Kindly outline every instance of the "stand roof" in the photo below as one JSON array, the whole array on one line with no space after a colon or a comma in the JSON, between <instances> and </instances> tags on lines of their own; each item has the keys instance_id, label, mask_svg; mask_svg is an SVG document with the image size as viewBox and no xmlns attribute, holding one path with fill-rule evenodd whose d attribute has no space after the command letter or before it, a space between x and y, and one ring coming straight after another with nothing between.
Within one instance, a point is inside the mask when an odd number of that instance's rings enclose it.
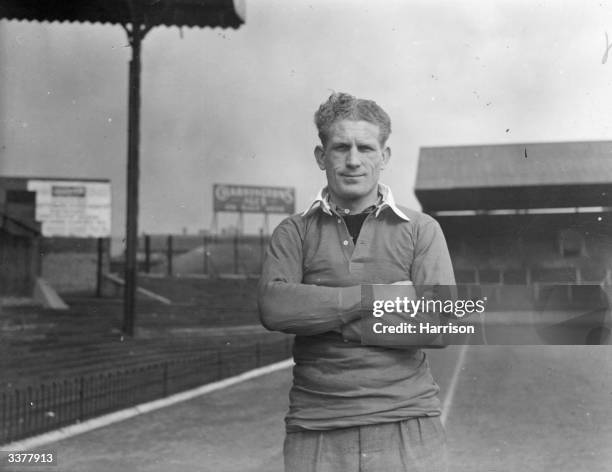
<instances>
[{"instance_id":1,"label":"stand roof","mask_svg":"<svg viewBox=\"0 0 612 472\"><path fill-rule=\"evenodd\" d=\"M612 206L612 141L600 142L546 143L422 148L420 153L415 192L425 211L548 208L592 206Z\"/></svg>"},{"instance_id":2,"label":"stand roof","mask_svg":"<svg viewBox=\"0 0 612 472\"><path fill-rule=\"evenodd\" d=\"M145 26L150 27L161 25L169 26L237 28L243 23L244 9L241 3L235 3L231 0L71 0L14 0L0 3L0 19L46 22L68 22L114 24L128 24L132 22L133 7L142 12Z\"/></svg>"}]
</instances>

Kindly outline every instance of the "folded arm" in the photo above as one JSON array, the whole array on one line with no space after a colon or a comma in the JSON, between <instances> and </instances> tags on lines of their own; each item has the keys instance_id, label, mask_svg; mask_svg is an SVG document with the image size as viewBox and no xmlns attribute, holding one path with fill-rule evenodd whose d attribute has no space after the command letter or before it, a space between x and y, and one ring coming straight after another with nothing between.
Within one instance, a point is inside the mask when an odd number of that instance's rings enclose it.
<instances>
[{"instance_id":1,"label":"folded arm","mask_svg":"<svg viewBox=\"0 0 612 472\"><path fill-rule=\"evenodd\" d=\"M302 283L303 270L302 265L302 240L295 222L289 219L284 221L273 233L270 244L266 253L258 289L258 302L261 322L267 329L300 335L312 335L334 330L340 330L343 325L360 318L361 291L359 286L343 287L326 287Z\"/></svg>"},{"instance_id":2,"label":"folded arm","mask_svg":"<svg viewBox=\"0 0 612 472\"><path fill-rule=\"evenodd\" d=\"M455 279L451 261L445 238L439 224L431 218L429 221L418 227L415 236L414 256L411 266L411 279L415 289L411 298L437 299L441 291L445 293L443 298L454 292ZM408 319L405 315L393 313L385 315L385 325L398 325L405 321L439 323L444 317L437 313L419 313ZM346 341L361 343L362 324L357 320L342 326L342 335ZM413 348L417 345L427 346L436 340L440 336L436 334L410 334L411 340L410 345L387 346L392 348L401 349Z\"/></svg>"}]
</instances>

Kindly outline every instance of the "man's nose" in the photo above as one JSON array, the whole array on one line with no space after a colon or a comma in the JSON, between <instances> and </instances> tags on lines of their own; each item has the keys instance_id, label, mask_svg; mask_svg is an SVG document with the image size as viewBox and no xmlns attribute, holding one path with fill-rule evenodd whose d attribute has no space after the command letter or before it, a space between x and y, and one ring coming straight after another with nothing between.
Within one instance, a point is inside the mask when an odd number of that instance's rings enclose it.
<instances>
[{"instance_id":1,"label":"man's nose","mask_svg":"<svg viewBox=\"0 0 612 472\"><path fill-rule=\"evenodd\" d=\"M358 167L361 163L358 151L356 147L352 147L349 151L346 158L346 166L349 167Z\"/></svg>"}]
</instances>

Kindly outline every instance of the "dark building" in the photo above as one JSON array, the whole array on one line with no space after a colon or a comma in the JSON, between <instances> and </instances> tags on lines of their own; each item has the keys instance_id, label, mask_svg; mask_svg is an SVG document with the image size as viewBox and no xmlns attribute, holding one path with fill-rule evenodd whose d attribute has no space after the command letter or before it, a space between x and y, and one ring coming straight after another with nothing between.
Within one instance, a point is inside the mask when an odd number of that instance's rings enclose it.
<instances>
[{"instance_id":1,"label":"dark building","mask_svg":"<svg viewBox=\"0 0 612 472\"><path fill-rule=\"evenodd\" d=\"M60 236L45 234L44 221L37 221L37 193L34 189L37 182L48 182L53 188L53 199L51 206L56 205L55 213L58 219L50 222L56 225L51 230L63 229L81 231L92 225L90 216L87 212L87 186L98 185L107 187L110 193L110 181L106 179L75 179L65 178L57 179L26 177L0 177L0 295L21 296L31 296L37 277L42 277L58 291L62 293L81 292L91 292L96 290L98 282L99 246L97 238L74 235ZM102 262L104 270L108 269L108 237L104 237L104 249L106 254ZM67 202L65 206L57 204L63 199Z\"/></svg>"},{"instance_id":2,"label":"dark building","mask_svg":"<svg viewBox=\"0 0 612 472\"><path fill-rule=\"evenodd\" d=\"M612 142L578 142L421 148L415 192L425 212L435 217L444 230L453 260L458 283L531 284L537 282L600 283L612 284Z\"/></svg>"},{"instance_id":3,"label":"dark building","mask_svg":"<svg viewBox=\"0 0 612 472\"><path fill-rule=\"evenodd\" d=\"M35 221L35 193L27 191L26 187L20 179L8 179L2 179L0 186L0 295L29 296L32 292L36 278L40 271L40 255L39 251L40 237L40 223Z\"/></svg>"}]
</instances>

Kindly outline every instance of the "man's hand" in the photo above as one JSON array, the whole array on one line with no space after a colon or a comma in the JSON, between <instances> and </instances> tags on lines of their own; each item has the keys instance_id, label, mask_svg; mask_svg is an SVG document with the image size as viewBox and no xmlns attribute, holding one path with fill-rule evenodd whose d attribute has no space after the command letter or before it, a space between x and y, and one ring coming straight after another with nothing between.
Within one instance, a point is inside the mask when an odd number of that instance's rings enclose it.
<instances>
[{"instance_id":1,"label":"man's hand","mask_svg":"<svg viewBox=\"0 0 612 472\"><path fill-rule=\"evenodd\" d=\"M361 343L362 327L362 320L361 317L342 325L340 332L346 342L352 342ZM389 285L414 286L411 280L400 280ZM416 293L413 287L406 289L406 295L411 299L416 298ZM384 293L384 287L376 286L373 289L373 293L375 300L377 294ZM394 293L398 291L395 289Z\"/></svg>"},{"instance_id":2,"label":"man's hand","mask_svg":"<svg viewBox=\"0 0 612 472\"><path fill-rule=\"evenodd\" d=\"M406 299L413 300L417 299L417 293L411 280L403 280L387 285L375 285L371 286L371 300L362 300L366 305L376 300L393 300L401 292ZM357 319L346 323L341 326L340 331L345 342L362 344L362 331L368 323L364 324L366 319ZM394 349L413 349L417 347L424 347L433 344L439 344L438 335L426 334L411 334L410 337L413 342L397 345L380 345L384 347ZM414 320L414 315L410 315L406 313L400 313L390 312L385 314L385 324L398 326L404 322ZM427 315L426 321L434 321L431 317L438 314L433 313ZM397 289L390 289L390 285L401 286L405 286L405 288ZM424 313L420 312L416 314L417 319L424 316ZM362 306L362 310L368 311L368 307ZM378 345L377 343L369 345Z\"/></svg>"},{"instance_id":3,"label":"man's hand","mask_svg":"<svg viewBox=\"0 0 612 472\"><path fill-rule=\"evenodd\" d=\"M345 342L352 342L361 343L361 319L358 319L342 326L341 331L342 336Z\"/></svg>"},{"instance_id":4,"label":"man's hand","mask_svg":"<svg viewBox=\"0 0 612 472\"><path fill-rule=\"evenodd\" d=\"M402 280L404 281L400 281L392 283L391 285L413 285L413 282L409 280Z\"/></svg>"},{"instance_id":5,"label":"man's hand","mask_svg":"<svg viewBox=\"0 0 612 472\"><path fill-rule=\"evenodd\" d=\"M341 331L342 336L345 342L361 344L362 341L361 336L362 333L361 328L361 320L357 320L342 326ZM424 339L423 345L404 344L396 345L384 346L385 348L402 350L420 348L442 348L447 347L442 344L436 339L432 340L430 335Z\"/></svg>"}]
</instances>

